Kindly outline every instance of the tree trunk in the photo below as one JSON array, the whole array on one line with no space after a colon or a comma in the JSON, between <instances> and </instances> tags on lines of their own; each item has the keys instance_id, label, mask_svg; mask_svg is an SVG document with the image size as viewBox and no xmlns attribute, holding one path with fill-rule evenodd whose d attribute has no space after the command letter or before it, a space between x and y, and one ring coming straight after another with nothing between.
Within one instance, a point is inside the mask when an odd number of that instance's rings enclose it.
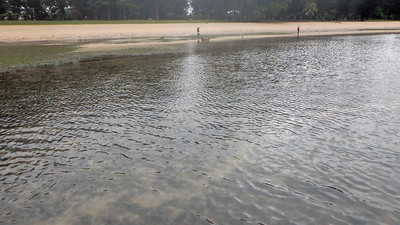
<instances>
[{"instance_id":1,"label":"tree trunk","mask_svg":"<svg viewBox=\"0 0 400 225\"><path fill-rule=\"evenodd\" d=\"M159 20L159 15L158 6L157 4L155 9L156 11L156 20Z\"/></svg>"},{"instance_id":2,"label":"tree trunk","mask_svg":"<svg viewBox=\"0 0 400 225\"><path fill-rule=\"evenodd\" d=\"M124 6L123 8L124 16L124 20L126 20L126 11Z\"/></svg>"}]
</instances>

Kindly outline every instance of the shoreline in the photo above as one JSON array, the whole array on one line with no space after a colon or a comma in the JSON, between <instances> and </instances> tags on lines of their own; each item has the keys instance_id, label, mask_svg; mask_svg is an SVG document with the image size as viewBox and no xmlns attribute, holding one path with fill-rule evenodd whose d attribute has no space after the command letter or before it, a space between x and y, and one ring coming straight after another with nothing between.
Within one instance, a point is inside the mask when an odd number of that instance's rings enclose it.
<instances>
[{"instance_id":1,"label":"shoreline","mask_svg":"<svg viewBox=\"0 0 400 225\"><path fill-rule=\"evenodd\" d=\"M297 27L300 26L300 36L304 37L321 36L371 34L400 33L400 21L379 21L377 22L286 22L264 23L185 23L147 24L113 24L59 25L0 25L0 43L5 44L32 43L63 44L78 45L78 52L85 52L102 51L124 49L157 45L181 44L195 42L204 38L214 41L228 41L233 40L275 37L297 37ZM201 35L197 37L196 30L199 26Z\"/></svg>"},{"instance_id":2,"label":"shoreline","mask_svg":"<svg viewBox=\"0 0 400 225\"><path fill-rule=\"evenodd\" d=\"M297 27L300 26L300 37L309 37L355 35L400 34L400 21L380 21L378 22L285 22L263 23L208 23L146 24L118 24L62 25L0 25L0 74L30 67L54 65L61 65L67 63L74 63L97 58L112 58L118 56L126 56L149 55L180 52L185 51L186 46L203 42L212 43L275 38L297 38ZM196 34L196 27L200 27L201 36Z\"/></svg>"}]
</instances>

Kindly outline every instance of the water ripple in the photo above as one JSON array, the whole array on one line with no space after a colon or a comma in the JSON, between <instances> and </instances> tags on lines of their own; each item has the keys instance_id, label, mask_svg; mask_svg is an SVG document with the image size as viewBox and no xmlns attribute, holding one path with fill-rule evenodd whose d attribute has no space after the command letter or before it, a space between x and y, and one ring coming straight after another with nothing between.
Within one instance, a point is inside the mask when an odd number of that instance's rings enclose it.
<instances>
[{"instance_id":1,"label":"water ripple","mask_svg":"<svg viewBox=\"0 0 400 225\"><path fill-rule=\"evenodd\" d=\"M82 63L17 72L14 79L0 83L0 219L1 224L94 224L240 224L396 224L400 219L400 166L399 162L400 130L400 80L396 72L400 70L399 35L325 37L295 40L266 40L221 44L189 45L185 54L133 57Z\"/></svg>"}]
</instances>

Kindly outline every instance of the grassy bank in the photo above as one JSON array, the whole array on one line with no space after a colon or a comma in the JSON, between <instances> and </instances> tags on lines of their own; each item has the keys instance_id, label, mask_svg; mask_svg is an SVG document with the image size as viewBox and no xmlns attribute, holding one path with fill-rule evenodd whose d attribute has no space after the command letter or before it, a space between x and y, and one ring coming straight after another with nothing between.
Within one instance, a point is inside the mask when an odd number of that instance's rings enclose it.
<instances>
[{"instance_id":1,"label":"grassy bank","mask_svg":"<svg viewBox=\"0 0 400 225\"><path fill-rule=\"evenodd\" d=\"M209 20L67 20L63 21L0 21L0 25L75 25L96 24L156 24L179 23L222 23L225 21Z\"/></svg>"}]
</instances>

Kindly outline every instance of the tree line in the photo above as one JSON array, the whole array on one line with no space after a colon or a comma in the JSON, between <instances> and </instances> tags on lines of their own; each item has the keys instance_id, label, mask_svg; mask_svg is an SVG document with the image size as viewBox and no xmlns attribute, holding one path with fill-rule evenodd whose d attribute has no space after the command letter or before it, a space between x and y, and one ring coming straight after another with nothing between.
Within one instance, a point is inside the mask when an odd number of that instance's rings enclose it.
<instances>
[{"instance_id":1,"label":"tree line","mask_svg":"<svg viewBox=\"0 0 400 225\"><path fill-rule=\"evenodd\" d=\"M259 21L322 20L358 20L377 19L396 20L400 19L400 0L1 0L0 7L0 19L5 20L140 20L197 19L241 21Z\"/></svg>"}]
</instances>

